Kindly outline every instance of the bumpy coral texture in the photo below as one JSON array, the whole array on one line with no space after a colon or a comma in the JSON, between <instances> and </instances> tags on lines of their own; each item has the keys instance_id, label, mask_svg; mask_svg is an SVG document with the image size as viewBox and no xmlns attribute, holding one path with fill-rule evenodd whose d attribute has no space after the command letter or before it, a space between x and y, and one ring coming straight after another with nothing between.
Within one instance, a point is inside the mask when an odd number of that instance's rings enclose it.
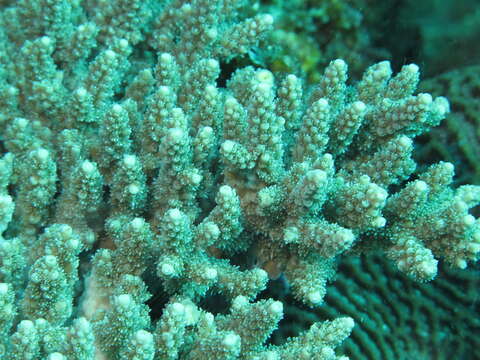
<instances>
[{"instance_id":1,"label":"bumpy coral texture","mask_svg":"<svg viewBox=\"0 0 480 360\"><path fill-rule=\"evenodd\" d=\"M279 328L273 335L273 343L282 343L286 337L295 336L307 329L315 322L341 315L350 315L355 321L355 326L350 337L343 342L340 349L352 359L366 360L371 359L401 360L416 359L444 359L459 358L467 360L479 359L479 339L471 335L480 327L478 295L478 288L480 281L478 264L466 270L460 270L440 265L438 277L434 281L427 283L414 282L398 271L381 254L371 253L360 257L343 257L340 262L334 283L328 286L324 304L313 309L303 306L294 300L285 288L285 283L279 279L269 289L268 296L274 296L286 304L284 318Z\"/></svg>"},{"instance_id":2,"label":"bumpy coral texture","mask_svg":"<svg viewBox=\"0 0 480 360\"><path fill-rule=\"evenodd\" d=\"M426 80L421 82L421 88L436 94L443 93L448 94L452 112L441 125L429 133L422 136L421 140L424 144L418 153L417 158L421 161L433 158L443 158L453 163L461 172L455 180L460 183L471 183L478 184L480 180L480 167L477 160L480 155L480 128L479 124L480 116L480 83L479 79L480 65L461 67Z\"/></svg>"},{"instance_id":3,"label":"bumpy coral texture","mask_svg":"<svg viewBox=\"0 0 480 360\"><path fill-rule=\"evenodd\" d=\"M334 351L351 332L355 322L348 316L313 324L308 330L280 345L268 345L268 339L282 318L284 303L273 299L255 300L270 278L284 277L296 299L313 308L322 305L327 283L334 277L336 258L380 249L400 270L419 282L435 278L438 260L461 269L477 259L480 248L480 224L468 211L480 202L479 186L451 187L454 166L443 161L416 175L412 139L438 124L450 109L446 98L414 93L419 79L419 67L410 63L394 76L387 61L370 66L357 84L349 84L347 63L340 59L331 61L317 85L310 89L296 76L247 67L228 73L222 66L238 55L247 54L274 25L273 15L244 16L248 1L113 1L21 0L3 5L0 15L0 126L1 135L0 184L0 353L7 360L28 359L198 359L348 359ZM207 311L205 301L215 297L227 305Z\"/></svg>"}]
</instances>

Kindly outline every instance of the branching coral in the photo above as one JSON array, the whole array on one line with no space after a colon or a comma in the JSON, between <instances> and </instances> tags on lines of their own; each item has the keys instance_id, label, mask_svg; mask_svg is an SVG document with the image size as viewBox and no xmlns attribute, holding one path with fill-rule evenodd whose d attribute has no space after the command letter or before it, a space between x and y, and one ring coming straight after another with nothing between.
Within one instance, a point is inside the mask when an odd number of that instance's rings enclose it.
<instances>
[{"instance_id":1,"label":"branching coral","mask_svg":"<svg viewBox=\"0 0 480 360\"><path fill-rule=\"evenodd\" d=\"M421 88L434 94L446 93L451 104L452 112L439 127L422 137L422 146L417 156L421 160L425 161L430 158L436 158L441 157L455 164L456 168L461 169L461 177L455 179L461 183L473 183L478 184L480 177L480 170L477 160L480 155L479 133L480 105L480 100L479 96L480 84L479 80L480 66L476 65L459 68L421 82Z\"/></svg>"},{"instance_id":2,"label":"branching coral","mask_svg":"<svg viewBox=\"0 0 480 360\"><path fill-rule=\"evenodd\" d=\"M438 124L449 109L446 98L414 93L420 75L416 65L407 65L394 77L387 61L369 67L358 85L347 84L347 64L342 60L331 61L315 89L306 88L294 74L277 78L267 70L247 67L222 76L229 78L224 88L219 85L221 62L248 51L273 26L273 16L266 14L244 19L241 15L247 1L89 1L21 1L1 11L1 24L0 123L2 147L0 194L0 287L2 355L8 359L341 359L333 350L350 334L354 324L348 317L320 323L280 346L265 344L283 315L283 303L270 299L254 301L270 278L285 274L295 297L313 307L322 303L326 282L334 276L336 256L380 245L400 270L420 281L434 278L439 257L462 269L480 252L478 221L467 211L479 202L480 190L473 185L452 189L453 165L441 162L414 178L412 138ZM228 311L210 313L201 302L216 293L230 306ZM161 307L159 320L149 315L151 308Z\"/></svg>"}]
</instances>

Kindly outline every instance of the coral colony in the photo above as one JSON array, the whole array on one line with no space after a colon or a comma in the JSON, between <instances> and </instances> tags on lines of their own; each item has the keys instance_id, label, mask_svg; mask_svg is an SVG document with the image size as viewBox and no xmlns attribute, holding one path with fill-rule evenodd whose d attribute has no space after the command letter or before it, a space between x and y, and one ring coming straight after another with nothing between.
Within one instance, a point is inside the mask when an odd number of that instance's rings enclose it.
<instances>
[{"instance_id":1,"label":"coral colony","mask_svg":"<svg viewBox=\"0 0 480 360\"><path fill-rule=\"evenodd\" d=\"M379 250L413 281L426 282L436 277L439 261L462 270L477 259L480 248L480 222L468 212L480 201L480 187L472 185L453 187L454 165L441 161L418 173L412 156L414 138L440 123L449 111L448 99L415 92L419 79L419 66L409 63L394 75L388 60L367 67L359 81L349 81L347 61L333 59L313 86L298 75L271 71L251 63L226 70L224 65L253 51L274 27L275 15L256 13L245 0L142 1L3 0L0 6L0 354L4 360L91 360L95 359L150 360L219 360L349 359L336 348L348 337L356 324L347 316L314 323L309 329L279 345L268 341L284 314L284 302L259 296L272 279L283 279L295 300L309 308L322 307L328 281L334 281L337 259ZM219 301L218 312L203 304Z\"/></svg>"}]
</instances>

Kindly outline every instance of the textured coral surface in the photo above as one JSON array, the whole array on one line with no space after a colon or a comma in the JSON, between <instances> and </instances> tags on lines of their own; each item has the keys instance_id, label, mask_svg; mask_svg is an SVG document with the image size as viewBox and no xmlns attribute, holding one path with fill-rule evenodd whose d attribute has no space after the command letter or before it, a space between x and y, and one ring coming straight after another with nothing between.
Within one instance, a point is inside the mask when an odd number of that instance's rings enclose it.
<instances>
[{"instance_id":1,"label":"textured coral surface","mask_svg":"<svg viewBox=\"0 0 480 360\"><path fill-rule=\"evenodd\" d=\"M480 186L454 183L455 165L441 158L418 167L414 159L415 138L426 134L448 116L451 104L443 95L417 91L421 68L411 62L394 71L388 60L365 64L381 55L370 42L378 32L365 28L361 14L369 2L330 1L305 9L302 3L254 2L243 0L115 0L9 0L0 2L0 355L5 360L178 359L204 360L375 359L439 358L427 349L450 337L460 337L478 325L470 292L461 302L448 283L458 279L451 271L462 271L479 259L480 247L480 221L470 213L480 202ZM295 53L296 36L308 38L313 50L323 49L322 58L312 60ZM283 326L296 310L303 315L295 323L288 339L282 337ZM304 30L291 28L297 14L308 17ZM471 349L457 339L448 343L464 355ZM337 37L316 39L314 33L326 28ZM467 324L445 330L452 317ZM447 277L433 285L418 285L440 277L444 271ZM375 9L380 15L392 9L388 6ZM274 292L277 283L283 284L283 294Z\"/></svg>"}]
</instances>

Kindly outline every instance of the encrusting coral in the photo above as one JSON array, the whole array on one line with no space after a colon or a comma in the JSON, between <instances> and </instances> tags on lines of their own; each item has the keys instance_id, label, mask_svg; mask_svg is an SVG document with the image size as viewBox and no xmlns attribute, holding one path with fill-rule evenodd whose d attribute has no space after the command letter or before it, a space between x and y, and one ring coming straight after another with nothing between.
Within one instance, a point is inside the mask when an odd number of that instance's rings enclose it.
<instances>
[{"instance_id":1,"label":"encrusting coral","mask_svg":"<svg viewBox=\"0 0 480 360\"><path fill-rule=\"evenodd\" d=\"M381 248L400 270L419 282L434 279L439 258L458 269L477 259L480 248L480 224L468 211L480 201L480 188L472 185L451 188L454 166L443 161L416 175L412 139L438 124L449 111L448 100L425 93L415 94L420 69L414 64L404 66L394 77L387 61L368 67L359 83L349 85L347 63L340 59L330 62L316 87L309 88L295 75L282 75L249 66L225 75L221 65L238 55L247 53L274 24L270 14L241 17L248 1L113 1L21 0L2 8L0 15L0 124L2 157L0 161L0 350L4 359L202 359L347 359L333 350L349 335L355 323L349 316L315 324L307 331L279 346L265 344L283 315L283 303L270 299L254 301L270 279L284 274L296 299L312 307L321 305L338 256ZM202 308L202 300L216 294L229 303L229 311L212 313ZM158 320L150 315L151 307L162 307Z\"/></svg>"}]
</instances>

